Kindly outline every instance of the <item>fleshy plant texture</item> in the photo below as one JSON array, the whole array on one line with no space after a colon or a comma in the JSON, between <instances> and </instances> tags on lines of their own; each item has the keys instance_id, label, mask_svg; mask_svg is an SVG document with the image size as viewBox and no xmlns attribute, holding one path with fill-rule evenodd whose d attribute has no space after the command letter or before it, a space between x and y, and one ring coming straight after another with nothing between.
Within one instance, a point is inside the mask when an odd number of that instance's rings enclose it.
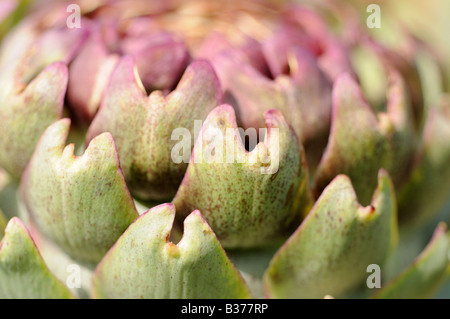
<instances>
[{"instance_id":1,"label":"fleshy plant texture","mask_svg":"<svg viewBox=\"0 0 450 319\"><path fill-rule=\"evenodd\" d=\"M327 294L336 295L341 295L344 291L357 284L365 277L364 272L369 264L381 264L397 241L397 215L395 197L393 187L387 173L381 169L378 176L378 186L374 194L370 205L364 207L359 204L354 190L348 177L344 175L337 176L324 191L301 226L278 252L272 261L265 276L266 289L268 296L286 298L320 298Z\"/></svg>"},{"instance_id":2,"label":"fleshy plant texture","mask_svg":"<svg viewBox=\"0 0 450 319\"><path fill-rule=\"evenodd\" d=\"M120 157L122 169L129 185L136 195L142 198L164 200L173 197L186 169L186 163L175 163L171 158L171 152L176 142L172 137L172 133L176 128L181 127L188 129L192 135L192 143L195 139L194 126L194 120L203 120L211 109L220 103L221 97L220 85L213 69L207 61L194 61L187 68L175 90L165 97L162 91L153 91L149 97L147 95L131 58L123 58L118 64L111 77L102 106L90 127L87 136L89 140L102 132L111 132L114 136ZM136 134L136 128L141 132Z\"/></svg>"},{"instance_id":3,"label":"fleshy plant texture","mask_svg":"<svg viewBox=\"0 0 450 319\"><path fill-rule=\"evenodd\" d=\"M95 271L93 281L93 296L97 298L244 298L250 298L250 293L239 273L230 262L210 227L202 217L199 211L192 212L184 221L184 236L177 245L167 241L175 216L175 207L171 204L163 204L152 209L141 216L122 236L104 258ZM129 270L125 273L121 270L125 267Z\"/></svg>"},{"instance_id":4,"label":"fleshy plant texture","mask_svg":"<svg viewBox=\"0 0 450 319\"><path fill-rule=\"evenodd\" d=\"M93 139L83 155L79 157L74 156L74 144L65 147L65 140L69 132L70 120L62 119L52 125L44 132L22 180L22 189L24 201L28 211L37 225L43 233L65 249L71 256L81 260L93 262L98 262L120 235L138 215L119 167L119 163L114 141L109 133L105 133Z\"/></svg>"},{"instance_id":5,"label":"fleshy plant texture","mask_svg":"<svg viewBox=\"0 0 450 319\"><path fill-rule=\"evenodd\" d=\"M0 244L0 278L2 283L0 293L1 298L71 298L72 295L66 286L51 274L41 257L29 233L21 221L17 218L12 218L5 229L5 234Z\"/></svg>"},{"instance_id":6,"label":"fleshy plant texture","mask_svg":"<svg viewBox=\"0 0 450 319\"><path fill-rule=\"evenodd\" d=\"M303 152L294 133L278 110L269 110L265 115L267 131L263 142L259 142L250 153L246 150L240 138L233 109L228 105L222 105L213 110L205 121L193 151L189 167L173 201L180 213L180 218L186 217L194 206L202 211L205 218L212 227L225 247L251 247L264 245L286 234L288 229L297 226L304 211L309 208L311 199L308 183L308 175ZM202 192L204 185L208 185L208 192Z\"/></svg>"},{"instance_id":7,"label":"fleshy plant texture","mask_svg":"<svg viewBox=\"0 0 450 319\"><path fill-rule=\"evenodd\" d=\"M450 213L450 112L448 60L441 58L450 54L406 24L395 27L396 15L383 0L383 28L371 30L360 2L300 2L259 0L233 1L174 0L138 1L119 0L111 1L10 0L0 4L0 298L325 298L449 298Z\"/></svg>"}]
</instances>

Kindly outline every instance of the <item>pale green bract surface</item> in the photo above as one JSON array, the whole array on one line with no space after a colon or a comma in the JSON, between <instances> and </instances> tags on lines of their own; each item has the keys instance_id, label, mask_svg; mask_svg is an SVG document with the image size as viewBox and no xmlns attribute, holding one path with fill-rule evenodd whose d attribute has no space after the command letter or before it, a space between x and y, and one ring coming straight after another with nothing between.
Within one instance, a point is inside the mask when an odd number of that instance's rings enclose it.
<instances>
[{"instance_id":1,"label":"pale green bract surface","mask_svg":"<svg viewBox=\"0 0 450 319\"><path fill-rule=\"evenodd\" d=\"M186 216L195 209L199 209L224 246L228 248L239 247L252 247L265 245L277 239L286 238L286 233L296 228L300 222L302 214L307 212L311 204L308 174L302 148L299 144L294 133L278 110L270 110L265 114L267 131L264 141L259 142L251 152L246 151L237 128L234 110L230 105L222 105L211 112L205 122L196 144L184 179L173 201L181 218Z\"/></svg>"},{"instance_id":2,"label":"pale green bract surface","mask_svg":"<svg viewBox=\"0 0 450 319\"><path fill-rule=\"evenodd\" d=\"M359 204L356 195L349 178L344 175L337 176L324 191L307 217L302 224L273 258L264 276L265 292L269 298L323 298L326 294L338 298L365 280L368 276L367 267L372 264L381 264L397 241L396 202L392 183L388 175L384 170L380 170L378 177L378 186L374 193L371 205L363 207Z\"/></svg>"},{"instance_id":3,"label":"pale green bract surface","mask_svg":"<svg viewBox=\"0 0 450 319\"><path fill-rule=\"evenodd\" d=\"M377 172L381 167L387 170L396 186L400 184L404 177L413 151L414 139L413 123L403 80L398 73L391 72L387 98L386 112L375 114L373 109L365 101L360 88L355 80L348 74L341 75L335 83L333 90L333 102L331 131L327 146L317 170L315 184L315 193L319 194L337 174L344 174L350 177L361 204L369 204L372 193L376 186Z\"/></svg>"},{"instance_id":4,"label":"pale green bract surface","mask_svg":"<svg viewBox=\"0 0 450 319\"><path fill-rule=\"evenodd\" d=\"M73 155L74 144L65 147L65 142L69 132L70 120L63 119L50 126L43 135L40 141L23 177L21 185L21 193L27 209L40 231L50 238L62 248L72 257L78 260L90 263L98 262L130 224L136 219L138 215L122 174L119 167L119 163L113 139L109 133L105 133L95 138L82 156L77 157Z\"/></svg>"},{"instance_id":5,"label":"pale green bract surface","mask_svg":"<svg viewBox=\"0 0 450 319\"><path fill-rule=\"evenodd\" d=\"M0 166L10 173L14 178L19 179L33 153L33 151L41 135L49 125L60 118L62 114L63 103L68 79L68 74L67 67L62 63L58 62L48 66L32 81L28 85L19 95L12 92L6 94L3 86L0 95L0 147L2 151L0 154Z\"/></svg>"},{"instance_id":6,"label":"pale green bract surface","mask_svg":"<svg viewBox=\"0 0 450 319\"><path fill-rule=\"evenodd\" d=\"M67 287L51 274L44 262L26 228L18 218L12 218L8 224L5 231L5 235L0 243L0 298L29 299L29 298L50 299L54 298L59 299L74 298Z\"/></svg>"},{"instance_id":7,"label":"pale green bract surface","mask_svg":"<svg viewBox=\"0 0 450 319\"><path fill-rule=\"evenodd\" d=\"M82 1L44 0L0 0L0 298L283 298L450 298L450 234L445 223L450 224L450 139L449 52L442 44L449 38L441 17L447 11L442 0L410 10L412 0L382 8L380 29L368 25L381 17L359 0L330 5L328 0L303 5L294 0L235 0L224 3L200 0L182 1ZM239 127L258 130L259 144L247 143Z\"/></svg>"},{"instance_id":8,"label":"pale green bract surface","mask_svg":"<svg viewBox=\"0 0 450 319\"><path fill-rule=\"evenodd\" d=\"M210 227L203 219L199 211L195 211L188 216L184 223L184 235L180 242L176 245L168 241L175 216L175 207L171 204L163 204L153 208L138 218L120 238L98 266L94 274L92 292L93 298L251 298L249 291L237 269L232 265Z\"/></svg>"},{"instance_id":9,"label":"pale green bract surface","mask_svg":"<svg viewBox=\"0 0 450 319\"><path fill-rule=\"evenodd\" d=\"M101 107L88 132L88 140L103 132L111 132L117 146L121 164L128 186L134 195L144 199L163 200L170 199L174 196L186 170L187 165L185 161L177 162L172 159L172 150L180 136L173 136L173 132L178 128L185 128L190 134L189 140L191 145L185 155L188 159L198 132L194 132L195 120L200 121L199 128L209 112L220 103L221 97L220 85L212 67L207 61L199 60L194 62L187 68L176 89L165 97L162 91L154 91L148 96L142 84L132 59L126 56L118 64L112 75Z\"/></svg>"},{"instance_id":10,"label":"pale green bract surface","mask_svg":"<svg viewBox=\"0 0 450 319\"><path fill-rule=\"evenodd\" d=\"M446 226L443 222L437 228L430 242L424 250L411 265L395 278L384 286L376 293L373 296L373 298L384 299L417 299L432 298L443 281L447 274L447 270L449 266L449 258L450 254L449 247L449 235L446 231Z\"/></svg>"},{"instance_id":11,"label":"pale green bract surface","mask_svg":"<svg viewBox=\"0 0 450 319\"><path fill-rule=\"evenodd\" d=\"M237 112L244 128L253 127L262 127L264 122L263 112L274 108L280 110L292 126L300 141L307 150L313 150L319 143L322 147L323 140L328 134L330 118L330 103L331 87L322 71L312 56L304 51L292 50L284 56L279 52L270 52L272 48L266 45L263 49L263 53L277 56L267 60L273 72L274 80L269 79L243 60L236 52L219 55L213 58L213 63L221 77L221 82L231 93L236 100ZM282 60L286 58L285 63L289 65L290 74L283 74L278 68L282 67ZM275 35L271 42L277 42ZM280 61L274 64L273 58Z\"/></svg>"}]
</instances>

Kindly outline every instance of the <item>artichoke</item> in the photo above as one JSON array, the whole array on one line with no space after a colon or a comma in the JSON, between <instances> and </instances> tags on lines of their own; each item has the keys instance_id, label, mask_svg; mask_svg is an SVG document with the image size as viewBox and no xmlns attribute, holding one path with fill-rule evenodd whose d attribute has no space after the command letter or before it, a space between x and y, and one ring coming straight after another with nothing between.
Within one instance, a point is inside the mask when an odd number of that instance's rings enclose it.
<instances>
[{"instance_id":1,"label":"artichoke","mask_svg":"<svg viewBox=\"0 0 450 319\"><path fill-rule=\"evenodd\" d=\"M382 1L383 27L370 29L365 4L327 0L315 2L173 0L25 1L2 1L0 14L0 298L450 298L450 234L445 223L450 222L450 111L448 51L406 24L396 24L396 9Z\"/></svg>"}]
</instances>

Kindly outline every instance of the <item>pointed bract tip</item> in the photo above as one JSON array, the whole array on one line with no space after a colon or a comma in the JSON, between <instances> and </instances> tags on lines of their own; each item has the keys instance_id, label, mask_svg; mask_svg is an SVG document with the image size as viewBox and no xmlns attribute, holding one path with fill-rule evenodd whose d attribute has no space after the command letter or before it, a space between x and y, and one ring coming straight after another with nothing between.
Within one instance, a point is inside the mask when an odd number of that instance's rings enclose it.
<instances>
[{"instance_id":1,"label":"pointed bract tip","mask_svg":"<svg viewBox=\"0 0 450 319\"><path fill-rule=\"evenodd\" d=\"M206 122L208 122L212 120L217 121L221 124L227 124L234 123L236 126L236 116L234 108L231 105L227 104L223 104L214 108L208 115L205 121ZM223 122L224 119L226 119L227 123Z\"/></svg>"},{"instance_id":2,"label":"pointed bract tip","mask_svg":"<svg viewBox=\"0 0 450 319\"><path fill-rule=\"evenodd\" d=\"M17 228L18 227L25 229L25 225L23 223L18 217L15 216L11 218L7 225L5 229L5 232L9 232L13 229Z\"/></svg>"},{"instance_id":3,"label":"pointed bract tip","mask_svg":"<svg viewBox=\"0 0 450 319\"><path fill-rule=\"evenodd\" d=\"M111 78L108 87L113 87L117 85L121 85L124 83L137 83L140 88L145 92L144 88L139 75L135 61L133 57L129 55L124 55L126 56L121 57L111 75Z\"/></svg>"}]
</instances>

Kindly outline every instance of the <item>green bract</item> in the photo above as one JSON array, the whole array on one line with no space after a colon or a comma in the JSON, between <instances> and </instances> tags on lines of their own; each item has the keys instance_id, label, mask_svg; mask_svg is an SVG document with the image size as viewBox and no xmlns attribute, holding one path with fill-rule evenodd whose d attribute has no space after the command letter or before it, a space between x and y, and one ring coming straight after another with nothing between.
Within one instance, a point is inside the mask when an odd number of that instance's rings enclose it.
<instances>
[{"instance_id":1,"label":"green bract","mask_svg":"<svg viewBox=\"0 0 450 319\"><path fill-rule=\"evenodd\" d=\"M79 157L74 155L74 144L65 147L65 141L69 132L70 120L64 119L51 125L42 136L22 180L21 189L25 204L34 221L43 233L67 251L68 254L77 259L89 262L98 262L128 226L138 215L125 183L124 179L119 167L119 163L113 139L109 133L102 134L92 140L85 153Z\"/></svg>"},{"instance_id":2,"label":"green bract","mask_svg":"<svg viewBox=\"0 0 450 319\"><path fill-rule=\"evenodd\" d=\"M203 126L192 154L190 163L182 183L173 201L182 218L186 217L194 207L200 209L208 222L215 231L225 247L245 247L260 246L284 236L288 230L299 224L302 213L309 208L311 197L308 185L308 175L303 152L293 131L288 125L279 111L269 110L265 115L267 131L264 141L257 144L251 152L246 151L239 134L233 109L228 104L216 108L210 113Z\"/></svg>"},{"instance_id":3,"label":"green bract","mask_svg":"<svg viewBox=\"0 0 450 319\"><path fill-rule=\"evenodd\" d=\"M5 234L0 244L0 298L55 298L57 299L73 297L67 287L51 274L46 266L26 228L18 218L12 218L5 230Z\"/></svg>"},{"instance_id":4,"label":"green bract","mask_svg":"<svg viewBox=\"0 0 450 319\"><path fill-rule=\"evenodd\" d=\"M198 132L194 132L194 120L203 120L211 109L219 103L221 98L221 93L219 84L213 69L207 61L195 61L186 70L177 87L169 96L165 97L161 91L155 91L148 97L130 58L124 58L118 64L112 75L102 107L91 125L88 134L88 140L102 132L111 132L116 142L121 162L121 166L128 184L137 196L149 199L167 199L174 195L186 169L186 163L176 163L171 159L172 149L176 143L172 136L174 129L181 127L190 131L193 143Z\"/></svg>"},{"instance_id":5,"label":"green bract","mask_svg":"<svg viewBox=\"0 0 450 319\"><path fill-rule=\"evenodd\" d=\"M169 203L152 208L131 225L104 258L95 271L93 281L93 297L98 298L250 298L250 293L239 273L230 262L216 237L211 229L202 217L199 211L194 211L184 220L184 235L180 242L176 245L168 241L175 215L175 207ZM128 272L122 272L125 267Z\"/></svg>"},{"instance_id":6,"label":"green bract","mask_svg":"<svg viewBox=\"0 0 450 319\"><path fill-rule=\"evenodd\" d=\"M378 186L374 193L370 206L363 207L359 204L349 178L343 175L337 176L324 191L302 224L275 256L265 274L265 284L266 292L270 297L283 298L322 298L328 294L338 297L359 283L367 277L367 266L373 264L381 264L397 241L396 202L392 184L386 172L381 170L378 176Z\"/></svg>"},{"instance_id":7,"label":"green bract","mask_svg":"<svg viewBox=\"0 0 450 319\"><path fill-rule=\"evenodd\" d=\"M21 93L9 95L1 100L0 116L3 127L0 136L0 144L3 150L0 154L0 165L15 178L20 178L32 154L34 148L40 136L44 131L46 127L61 117L62 113L63 101L67 83L67 67L63 64L58 62L50 65L37 76ZM12 139L16 142L11 144Z\"/></svg>"},{"instance_id":8,"label":"green bract","mask_svg":"<svg viewBox=\"0 0 450 319\"><path fill-rule=\"evenodd\" d=\"M404 84L399 74L393 73L391 76L386 113L380 113L377 118L368 104L364 101L361 91L356 82L347 74L341 76L335 83L333 91L333 111L330 137L316 175L315 189L318 193L338 174L345 174L349 176L354 184L356 192L362 203L367 204L375 187L377 170L384 167L393 177L396 184L400 184L408 167L414 143L414 133L405 94ZM353 125L348 125L349 121Z\"/></svg>"}]
</instances>

